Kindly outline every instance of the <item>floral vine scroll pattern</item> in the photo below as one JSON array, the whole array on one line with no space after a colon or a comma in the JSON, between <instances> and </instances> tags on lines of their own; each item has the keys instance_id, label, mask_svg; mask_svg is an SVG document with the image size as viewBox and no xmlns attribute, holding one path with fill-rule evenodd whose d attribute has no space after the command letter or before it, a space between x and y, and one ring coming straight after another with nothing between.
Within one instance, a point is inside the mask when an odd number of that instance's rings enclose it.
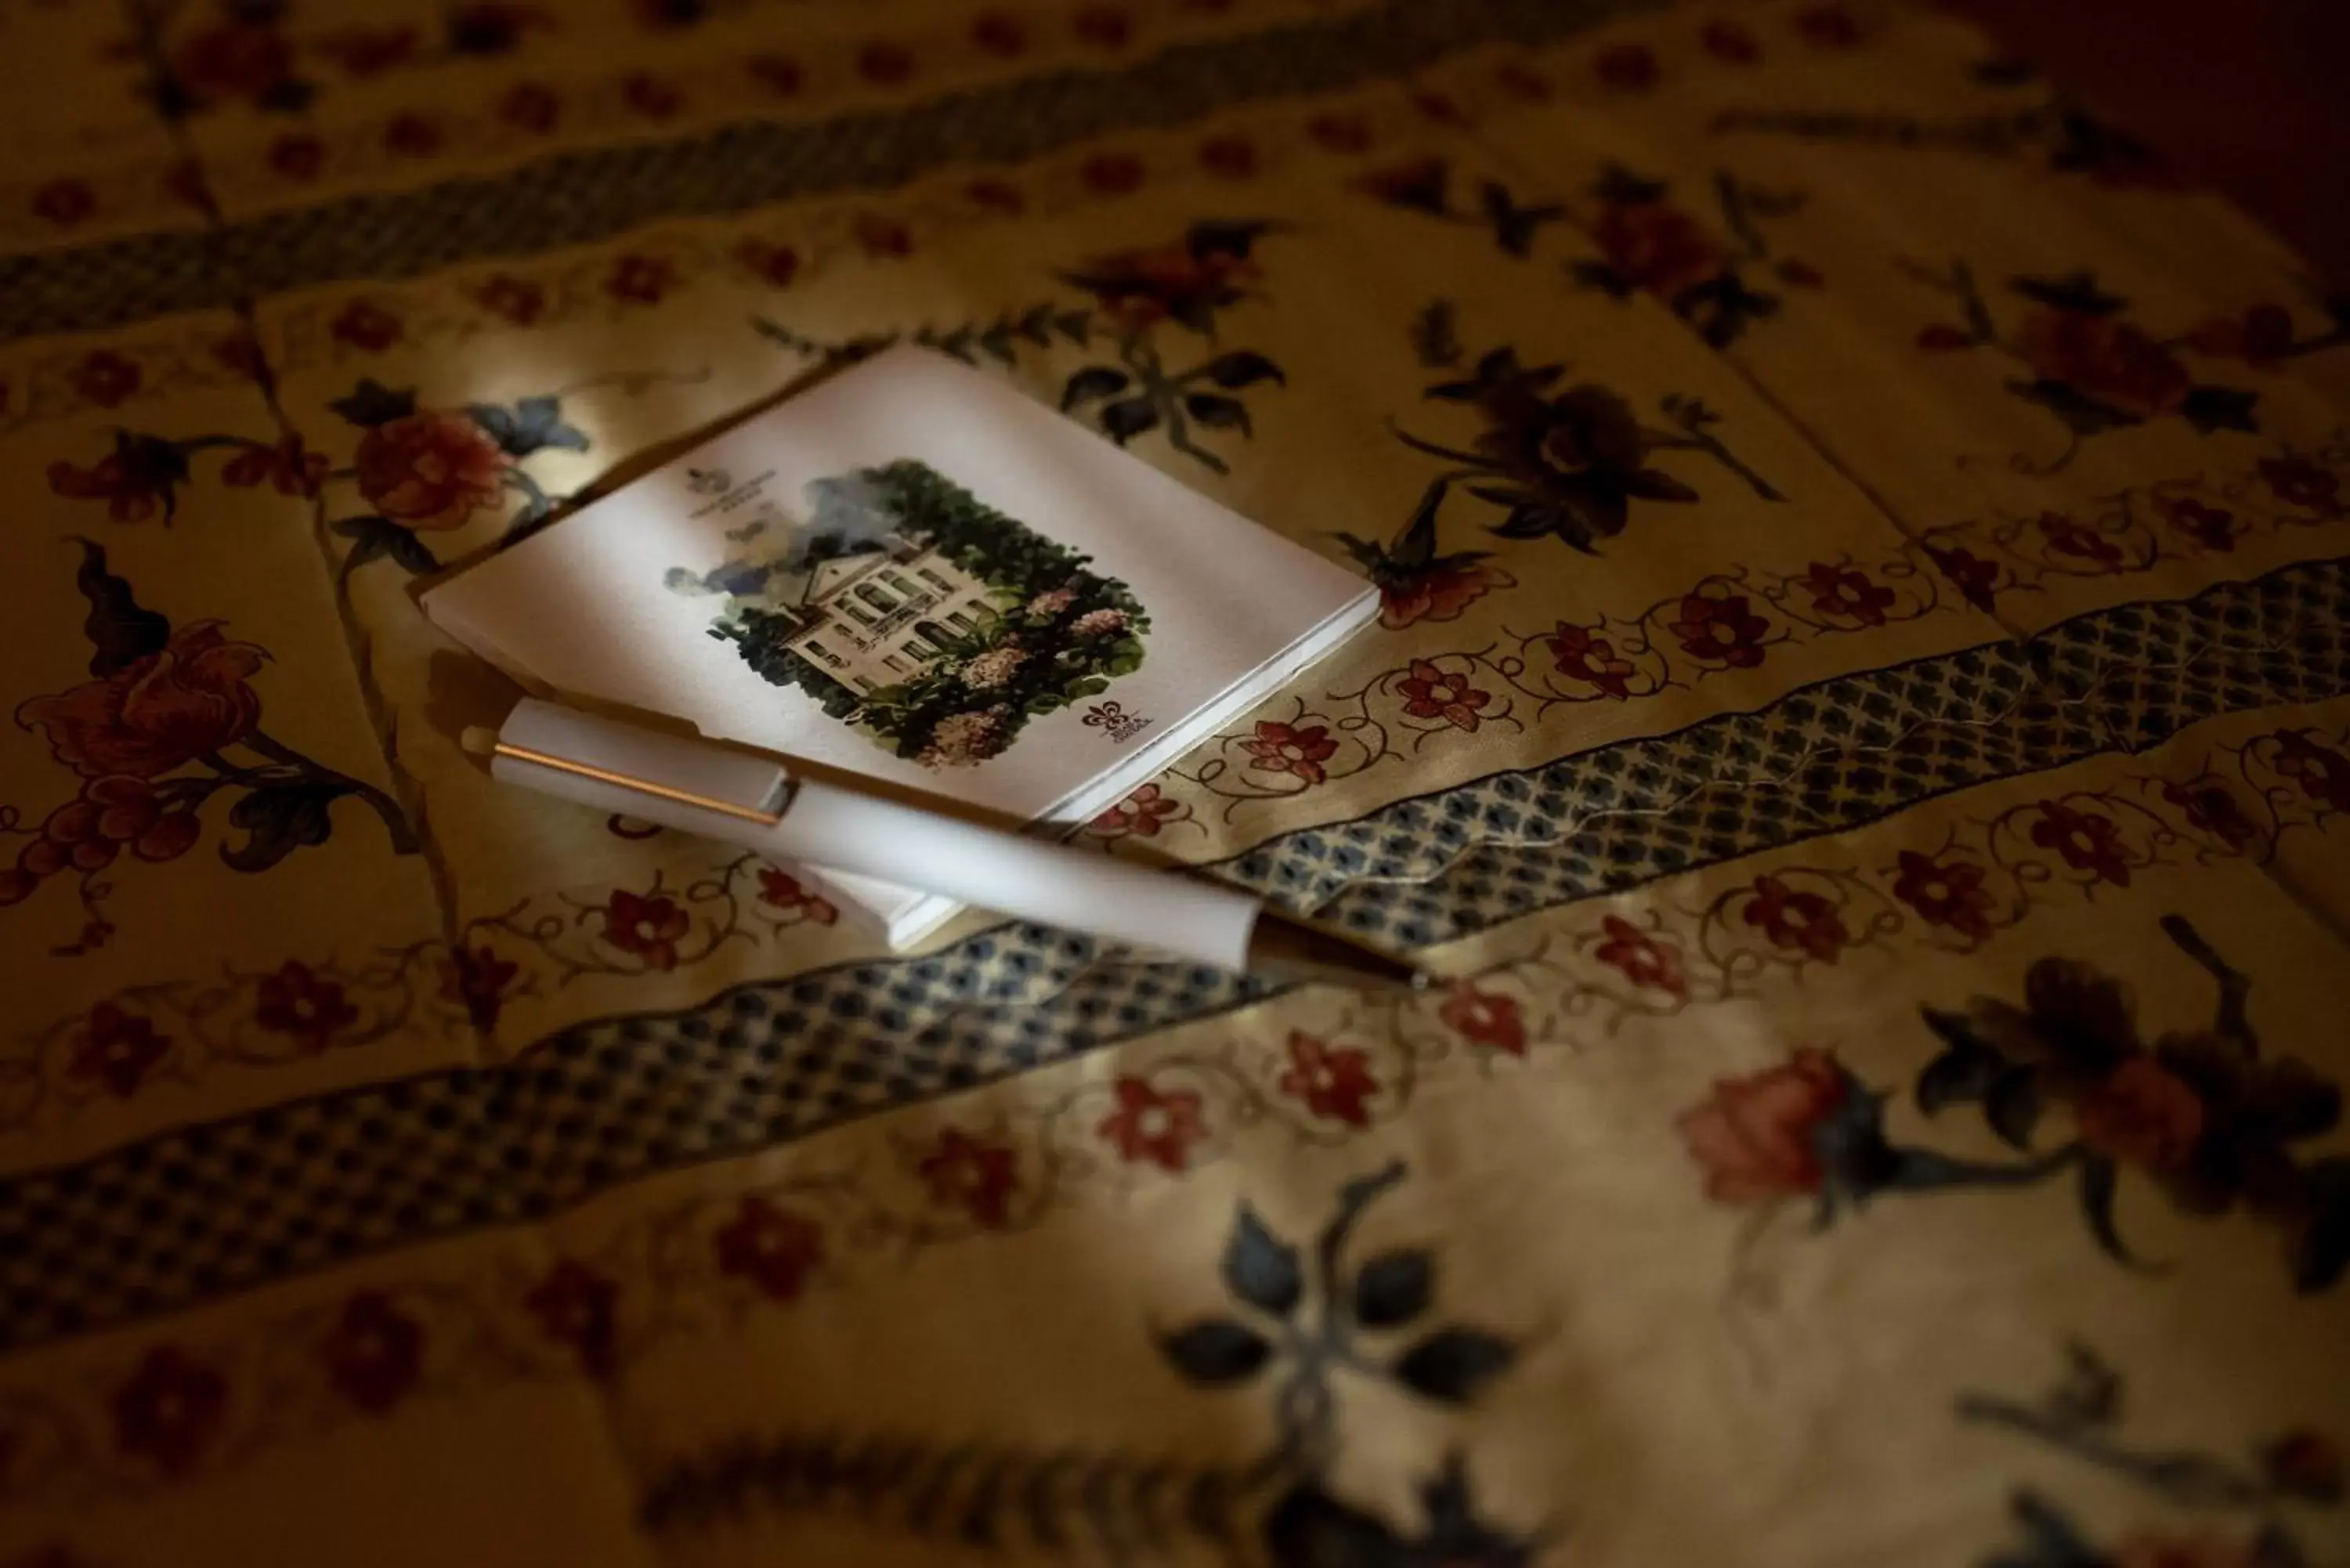
<instances>
[{"instance_id":1,"label":"floral vine scroll pattern","mask_svg":"<svg viewBox=\"0 0 2350 1568\"><path fill-rule=\"evenodd\" d=\"M1610 164L1590 192L1600 207L1589 228L1603 259L1570 264L1569 274L1581 285L1622 298L1643 292L1662 302L1715 348L1727 348L1752 324L1778 314L1780 296L1752 286L1745 270L1773 261L1763 223L1799 212L1806 197L1801 191L1768 191L1721 169L1712 174L1712 195L1728 243L1705 223L1669 201L1669 184ZM1821 275L1808 264L1783 257L1774 265L1781 283L1808 289L1821 286Z\"/></svg>"},{"instance_id":2,"label":"floral vine scroll pattern","mask_svg":"<svg viewBox=\"0 0 2350 1568\"><path fill-rule=\"evenodd\" d=\"M58 951L68 956L93 950L114 933L103 906L112 888L105 876L125 855L151 863L176 859L202 837L202 810L216 795L230 799L228 825L245 833L242 844L221 846L221 859L238 872L264 872L298 848L324 844L333 832L332 804L355 798L382 820L395 854L416 853L417 837L401 807L381 789L314 761L261 729L262 698L249 682L271 656L261 646L227 638L219 620L172 621L139 603L129 581L109 571L106 550L85 538L76 582L90 609L83 627L92 647L88 681L59 692L28 698L15 710L18 726L42 734L54 757L81 780L78 795L51 812L37 830L25 827L15 806L0 812L0 833L26 838L13 868L0 874L0 905L23 903L47 877L77 873L85 920L79 939Z\"/></svg>"}]
</instances>

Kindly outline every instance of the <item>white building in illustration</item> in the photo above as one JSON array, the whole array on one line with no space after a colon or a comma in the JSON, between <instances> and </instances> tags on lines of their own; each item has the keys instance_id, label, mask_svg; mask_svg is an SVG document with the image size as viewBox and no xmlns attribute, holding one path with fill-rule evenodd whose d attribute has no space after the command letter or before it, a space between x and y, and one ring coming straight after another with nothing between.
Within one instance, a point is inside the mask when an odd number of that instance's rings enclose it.
<instances>
[{"instance_id":1,"label":"white building in illustration","mask_svg":"<svg viewBox=\"0 0 2350 1568\"><path fill-rule=\"evenodd\" d=\"M783 645L861 695L910 679L940 653L941 642L967 635L995 616L984 584L930 547L891 535L884 547L822 561L812 569L802 600L793 607L803 622Z\"/></svg>"}]
</instances>

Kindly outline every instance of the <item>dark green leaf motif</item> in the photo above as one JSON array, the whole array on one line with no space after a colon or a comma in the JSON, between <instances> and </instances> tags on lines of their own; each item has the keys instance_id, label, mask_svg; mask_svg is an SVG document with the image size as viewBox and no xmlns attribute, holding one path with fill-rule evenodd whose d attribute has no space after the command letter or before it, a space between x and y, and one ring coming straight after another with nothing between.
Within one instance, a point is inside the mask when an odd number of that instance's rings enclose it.
<instances>
[{"instance_id":1,"label":"dark green leaf motif","mask_svg":"<svg viewBox=\"0 0 2350 1568\"><path fill-rule=\"evenodd\" d=\"M1276 1238L1251 1209L1242 1208L1222 1257L1222 1271L1224 1282L1238 1299L1274 1314L1285 1317L1295 1310L1302 1293L1303 1279L1298 1251Z\"/></svg>"},{"instance_id":2,"label":"dark green leaf motif","mask_svg":"<svg viewBox=\"0 0 2350 1568\"><path fill-rule=\"evenodd\" d=\"M1059 402L1060 410L1066 412L1081 403L1109 396L1123 390L1128 384L1128 377L1122 371L1106 366L1092 366L1073 373L1065 385Z\"/></svg>"},{"instance_id":3,"label":"dark green leaf motif","mask_svg":"<svg viewBox=\"0 0 2350 1568\"><path fill-rule=\"evenodd\" d=\"M95 677L108 677L163 649L169 641L172 625L166 617L139 606L128 580L109 573L106 549L85 537L79 539L84 559L77 573L77 585L90 607L82 627L93 649L88 670Z\"/></svg>"},{"instance_id":4,"label":"dark green leaf motif","mask_svg":"<svg viewBox=\"0 0 2350 1568\"><path fill-rule=\"evenodd\" d=\"M375 427L415 413L416 405L413 389L389 389L370 378L361 379L357 388L344 398L332 400L328 406L352 424Z\"/></svg>"},{"instance_id":5,"label":"dark green leaf motif","mask_svg":"<svg viewBox=\"0 0 2350 1568\"><path fill-rule=\"evenodd\" d=\"M258 787L237 801L228 815L231 826L247 830L243 845L221 846L221 859L238 871L257 872L275 865L296 848L324 844L331 835L330 803L351 791L349 784L331 779L306 779Z\"/></svg>"},{"instance_id":6,"label":"dark green leaf motif","mask_svg":"<svg viewBox=\"0 0 2350 1568\"><path fill-rule=\"evenodd\" d=\"M1273 1353L1269 1341L1241 1324L1217 1319L1195 1324L1166 1337L1161 1345L1166 1355L1188 1381L1205 1386L1223 1386L1245 1381L1259 1372Z\"/></svg>"},{"instance_id":7,"label":"dark green leaf motif","mask_svg":"<svg viewBox=\"0 0 2350 1568\"><path fill-rule=\"evenodd\" d=\"M1123 445L1126 441L1156 427L1161 420L1159 411L1148 400L1137 398L1110 403L1102 410L1100 418L1103 429L1118 444Z\"/></svg>"},{"instance_id":8,"label":"dark green leaf motif","mask_svg":"<svg viewBox=\"0 0 2350 1568\"><path fill-rule=\"evenodd\" d=\"M1367 1329L1389 1328L1409 1322L1426 1310L1432 1300L1434 1272L1433 1257L1426 1250L1399 1250L1375 1257L1364 1265L1356 1280L1353 1313L1357 1323Z\"/></svg>"},{"instance_id":9,"label":"dark green leaf motif","mask_svg":"<svg viewBox=\"0 0 2350 1568\"><path fill-rule=\"evenodd\" d=\"M1406 1386L1430 1398L1451 1404L1467 1403L1485 1382L1508 1367L1515 1356L1512 1344L1497 1335L1469 1328L1449 1327L1438 1330L1409 1348L1395 1365L1394 1375Z\"/></svg>"}]
</instances>

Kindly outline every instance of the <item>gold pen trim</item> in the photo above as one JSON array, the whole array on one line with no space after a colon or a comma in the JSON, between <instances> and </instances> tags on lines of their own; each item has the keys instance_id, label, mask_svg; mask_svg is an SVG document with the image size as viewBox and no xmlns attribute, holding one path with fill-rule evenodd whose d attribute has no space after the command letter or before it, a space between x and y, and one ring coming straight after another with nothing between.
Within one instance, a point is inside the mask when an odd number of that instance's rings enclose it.
<instances>
[{"instance_id":1,"label":"gold pen trim","mask_svg":"<svg viewBox=\"0 0 2350 1568\"><path fill-rule=\"evenodd\" d=\"M500 755L766 826L775 826L782 821L781 814L707 796L512 743L499 738L494 743L494 753Z\"/></svg>"}]
</instances>

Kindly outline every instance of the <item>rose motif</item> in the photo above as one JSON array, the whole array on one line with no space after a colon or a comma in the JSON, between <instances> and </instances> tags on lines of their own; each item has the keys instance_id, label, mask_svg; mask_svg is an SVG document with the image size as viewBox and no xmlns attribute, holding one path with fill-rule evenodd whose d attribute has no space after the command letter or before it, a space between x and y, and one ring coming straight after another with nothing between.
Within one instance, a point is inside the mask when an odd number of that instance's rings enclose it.
<instances>
[{"instance_id":1,"label":"rose motif","mask_svg":"<svg viewBox=\"0 0 2350 1568\"><path fill-rule=\"evenodd\" d=\"M1761 929L1776 948L1803 951L1821 962L1834 962L1851 938L1835 904L1823 895L1794 888L1776 877L1760 877L1742 913L1745 925Z\"/></svg>"},{"instance_id":2,"label":"rose motif","mask_svg":"<svg viewBox=\"0 0 2350 1568\"><path fill-rule=\"evenodd\" d=\"M1597 384L1581 384L1555 396L1544 395L1560 373L1558 367L1523 368L1512 349L1501 348L1482 358L1472 379L1440 388L1439 396L1473 403L1487 427L1474 441L1479 452L1513 487L1488 496L1512 507L1498 534L1522 539L1553 533L1572 545L1589 551L1595 540L1622 534L1633 498L1690 504L1697 493L1679 480L1646 463L1653 442L1622 397Z\"/></svg>"},{"instance_id":3,"label":"rose motif","mask_svg":"<svg viewBox=\"0 0 2350 1568\"><path fill-rule=\"evenodd\" d=\"M328 472L329 463L326 454L307 452L300 436L290 436L274 445L251 447L238 453L224 465L220 474L224 483L238 487L253 487L267 482L281 494L290 496L314 496Z\"/></svg>"},{"instance_id":4,"label":"rose motif","mask_svg":"<svg viewBox=\"0 0 2350 1568\"><path fill-rule=\"evenodd\" d=\"M691 916L668 897L642 896L617 889L602 912L604 940L616 949L638 956L650 971L672 971L679 960L676 942L690 930Z\"/></svg>"},{"instance_id":5,"label":"rose motif","mask_svg":"<svg viewBox=\"0 0 2350 1568\"><path fill-rule=\"evenodd\" d=\"M1930 925L1948 928L1975 941L1986 940L1991 931L1990 916L1995 901L1985 885L1986 871L1981 867L1960 860L1943 861L1916 851L1901 851L1898 857L1898 873L1892 890L1895 896Z\"/></svg>"},{"instance_id":6,"label":"rose motif","mask_svg":"<svg viewBox=\"0 0 2350 1568\"><path fill-rule=\"evenodd\" d=\"M1447 1027L1471 1043L1521 1057L1526 1053L1527 1036L1519 1002L1506 995L1479 991L1472 983L1465 981L1457 983L1439 1011L1439 1017Z\"/></svg>"},{"instance_id":7,"label":"rose motif","mask_svg":"<svg viewBox=\"0 0 2350 1568\"><path fill-rule=\"evenodd\" d=\"M1624 283L1670 304L1685 291L1719 275L1726 262L1719 242L1696 219L1661 201L1610 202L1600 213L1592 231L1611 271Z\"/></svg>"},{"instance_id":8,"label":"rose motif","mask_svg":"<svg viewBox=\"0 0 2350 1568\"><path fill-rule=\"evenodd\" d=\"M1097 1125L1097 1135L1118 1149L1121 1158L1130 1163L1149 1160L1171 1174L1180 1174L1187 1167L1190 1149L1206 1136L1201 1096L1191 1090L1159 1090L1139 1077L1122 1076L1114 1086L1118 1108Z\"/></svg>"},{"instance_id":9,"label":"rose motif","mask_svg":"<svg viewBox=\"0 0 2350 1568\"><path fill-rule=\"evenodd\" d=\"M70 1082L98 1082L118 1098L130 1098L149 1072L168 1055L173 1042L159 1033L151 1019L129 1012L111 1002L96 1003L75 1040L66 1073Z\"/></svg>"},{"instance_id":10,"label":"rose motif","mask_svg":"<svg viewBox=\"0 0 2350 1568\"><path fill-rule=\"evenodd\" d=\"M1854 568L1814 561L1805 576L1796 583L1811 595L1814 611L1832 618L1853 620L1870 628L1886 624L1886 611L1897 601L1895 592L1874 582L1866 573Z\"/></svg>"},{"instance_id":11,"label":"rose motif","mask_svg":"<svg viewBox=\"0 0 2350 1568\"><path fill-rule=\"evenodd\" d=\"M2329 469L2303 457L2289 457L2263 460L2259 466L2260 475L2279 501L2286 504L2330 514L2336 506L2340 479Z\"/></svg>"},{"instance_id":12,"label":"rose motif","mask_svg":"<svg viewBox=\"0 0 2350 1568\"><path fill-rule=\"evenodd\" d=\"M441 531L462 527L476 511L494 504L513 460L475 422L460 413L422 410L367 428L360 440L355 460L359 490L379 512L412 530Z\"/></svg>"},{"instance_id":13,"label":"rose motif","mask_svg":"<svg viewBox=\"0 0 2350 1568\"><path fill-rule=\"evenodd\" d=\"M294 1037L306 1051L323 1052L336 1036L359 1020L359 1012L346 999L344 987L317 976L307 965L290 960L275 974L263 978L257 988L255 1019L262 1027Z\"/></svg>"},{"instance_id":14,"label":"rose motif","mask_svg":"<svg viewBox=\"0 0 2350 1568\"><path fill-rule=\"evenodd\" d=\"M360 1291L348 1299L331 1331L320 1344L318 1354L331 1382L355 1407L373 1416L386 1416L411 1389L421 1373L425 1335L421 1325L382 1292Z\"/></svg>"},{"instance_id":15,"label":"rose motif","mask_svg":"<svg viewBox=\"0 0 2350 1568\"><path fill-rule=\"evenodd\" d=\"M837 921L838 912L836 906L791 875L775 867L762 867L759 873L761 902L788 912L797 911L815 923L830 926Z\"/></svg>"},{"instance_id":16,"label":"rose motif","mask_svg":"<svg viewBox=\"0 0 2350 1568\"><path fill-rule=\"evenodd\" d=\"M1557 671L1619 701L1629 698L1628 682L1636 669L1630 661L1617 656L1611 640L1596 636L1591 629L1561 622L1553 635L1544 639Z\"/></svg>"},{"instance_id":17,"label":"rose motif","mask_svg":"<svg viewBox=\"0 0 2350 1568\"><path fill-rule=\"evenodd\" d=\"M1253 738L1243 744L1254 759L1250 765L1253 771L1290 774L1310 785L1324 782L1326 776L1323 764L1339 749L1324 725L1295 726L1275 722L1259 722Z\"/></svg>"},{"instance_id":18,"label":"rose motif","mask_svg":"<svg viewBox=\"0 0 2350 1568\"><path fill-rule=\"evenodd\" d=\"M1094 258L1065 280L1092 295L1112 325L1132 333L1170 319L1195 332L1208 333L1216 312L1242 301L1262 275L1249 254L1258 225L1196 224L1182 240L1153 247L1122 251Z\"/></svg>"},{"instance_id":19,"label":"rose motif","mask_svg":"<svg viewBox=\"0 0 2350 1568\"><path fill-rule=\"evenodd\" d=\"M1855 1083L1829 1053L1807 1046L1794 1052L1786 1063L1749 1075L1718 1079L1707 1097L1677 1116L1674 1127L1705 1174L1707 1197L1718 1202L1742 1204L1818 1193L1826 1175L1817 1146L1817 1132L1851 1099Z\"/></svg>"},{"instance_id":20,"label":"rose motif","mask_svg":"<svg viewBox=\"0 0 2350 1568\"><path fill-rule=\"evenodd\" d=\"M2056 850L2072 869L2090 872L2095 879L2124 888L2130 884L2130 871L2119 827L2109 818L2095 813L2078 810L2055 801L2044 801L2039 805L2040 816L2031 828L2030 838L2036 846Z\"/></svg>"},{"instance_id":21,"label":"rose motif","mask_svg":"<svg viewBox=\"0 0 2350 1568\"><path fill-rule=\"evenodd\" d=\"M2174 1170L2188 1161L2202 1134L2205 1117L2203 1103L2190 1085L2153 1060L2139 1056L2123 1063L2109 1075L2084 1087L2075 1105L2076 1127L2083 1142L2101 1156L2158 1172Z\"/></svg>"},{"instance_id":22,"label":"rose motif","mask_svg":"<svg viewBox=\"0 0 2350 1568\"><path fill-rule=\"evenodd\" d=\"M111 1402L117 1444L125 1453L142 1458L168 1474L178 1476L192 1470L208 1448L225 1414L229 1389L222 1373L174 1345L161 1345L149 1350L127 1382L115 1390Z\"/></svg>"},{"instance_id":23,"label":"rose motif","mask_svg":"<svg viewBox=\"0 0 2350 1568\"><path fill-rule=\"evenodd\" d=\"M2045 306L2032 312L2020 327L2016 348L2042 379L2055 381L2126 414L2145 418L2175 411L2184 401L2192 383L2187 370L2164 347L2116 316Z\"/></svg>"},{"instance_id":24,"label":"rose motif","mask_svg":"<svg viewBox=\"0 0 2350 1568\"><path fill-rule=\"evenodd\" d=\"M983 1227L1000 1228L1008 1222L1010 1199L1018 1187L1017 1154L1008 1147L983 1143L959 1129L950 1127L941 1134L937 1148L920 1162L917 1172L928 1185L932 1204L944 1208L960 1208Z\"/></svg>"},{"instance_id":25,"label":"rose motif","mask_svg":"<svg viewBox=\"0 0 2350 1568\"><path fill-rule=\"evenodd\" d=\"M1446 672L1427 660L1415 659L1410 663L1408 677L1398 684L1406 700L1404 711L1410 716L1421 718L1441 717L1451 726L1473 733L1480 726L1479 711L1490 704L1490 693L1471 688L1467 672Z\"/></svg>"},{"instance_id":26,"label":"rose motif","mask_svg":"<svg viewBox=\"0 0 2350 1568\"><path fill-rule=\"evenodd\" d=\"M115 672L56 694L29 699L16 710L18 723L42 731L55 758L88 779L114 774L151 779L237 742L255 730L260 714L260 699L245 682L268 656L258 645L226 640L218 620L199 620L173 629L163 649L139 658Z\"/></svg>"},{"instance_id":27,"label":"rose motif","mask_svg":"<svg viewBox=\"0 0 2350 1568\"><path fill-rule=\"evenodd\" d=\"M602 1379L617 1369L618 1348L617 1333L618 1282L586 1264L571 1259L560 1259L524 1298L524 1306L538 1320L545 1337L572 1351L588 1375Z\"/></svg>"},{"instance_id":28,"label":"rose motif","mask_svg":"<svg viewBox=\"0 0 2350 1568\"><path fill-rule=\"evenodd\" d=\"M1299 1031L1291 1031L1286 1044L1291 1065L1279 1080L1280 1092L1303 1101L1312 1115L1361 1127L1369 1126L1370 1117L1366 1102L1378 1091L1378 1084L1367 1068L1367 1053L1357 1048L1331 1048L1326 1043Z\"/></svg>"},{"instance_id":29,"label":"rose motif","mask_svg":"<svg viewBox=\"0 0 2350 1568\"><path fill-rule=\"evenodd\" d=\"M2234 514L2225 508L2214 507L2189 497L2159 502L2158 506L2175 529L2199 547L2220 553L2231 552L2237 537Z\"/></svg>"},{"instance_id":30,"label":"rose motif","mask_svg":"<svg viewBox=\"0 0 2350 1568\"><path fill-rule=\"evenodd\" d=\"M1962 547L1927 546L1926 554L1953 584L1968 603L1988 614L1995 609L1995 594L1999 585L2000 572L1996 563L1979 557Z\"/></svg>"},{"instance_id":31,"label":"rose motif","mask_svg":"<svg viewBox=\"0 0 2350 1568\"><path fill-rule=\"evenodd\" d=\"M715 1234L714 1244L717 1265L722 1273L748 1282L773 1302L788 1302L798 1298L810 1273L823 1263L826 1255L822 1229L815 1222L754 1194L744 1196L733 1217Z\"/></svg>"},{"instance_id":32,"label":"rose motif","mask_svg":"<svg viewBox=\"0 0 2350 1568\"><path fill-rule=\"evenodd\" d=\"M484 1032L494 1029L500 1013L506 987L518 976L519 966L500 958L487 944L473 947L457 946L442 968L440 995L445 1000L463 1005L473 1026Z\"/></svg>"},{"instance_id":33,"label":"rose motif","mask_svg":"<svg viewBox=\"0 0 2350 1568\"><path fill-rule=\"evenodd\" d=\"M1619 916L1609 915L1602 920L1603 941L1593 950L1596 959L1618 970L1637 986L1663 991L1679 998L1687 995L1687 981L1681 954L1677 947L1659 940Z\"/></svg>"},{"instance_id":34,"label":"rose motif","mask_svg":"<svg viewBox=\"0 0 2350 1568\"><path fill-rule=\"evenodd\" d=\"M1142 784L1124 801L1096 817L1093 826L1098 832L1107 834L1128 832L1145 837L1156 837L1164 824L1182 820L1189 813L1183 802L1166 796L1156 784Z\"/></svg>"},{"instance_id":35,"label":"rose motif","mask_svg":"<svg viewBox=\"0 0 2350 1568\"><path fill-rule=\"evenodd\" d=\"M1469 605L1494 589L1514 586L1514 577L1497 568L1473 563L1453 566L1433 566L1419 573L1397 574L1378 584L1382 600L1381 625L1390 630L1400 630L1421 620L1442 621L1456 619Z\"/></svg>"},{"instance_id":36,"label":"rose motif","mask_svg":"<svg viewBox=\"0 0 2350 1568\"><path fill-rule=\"evenodd\" d=\"M2273 763L2280 774L2297 782L2307 798L2342 811L2350 811L2350 757L2313 739L2309 729L2277 731L2273 737L2278 743Z\"/></svg>"},{"instance_id":37,"label":"rose motif","mask_svg":"<svg viewBox=\"0 0 2350 1568\"><path fill-rule=\"evenodd\" d=\"M1679 619L1668 624L1684 649L1698 659L1734 668L1752 668L1763 662L1764 649L1761 640L1770 630L1770 622L1752 611L1746 596L1731 594L1719 597L1693 592L1682 599Z\"/></svg>"}]
</instances>

